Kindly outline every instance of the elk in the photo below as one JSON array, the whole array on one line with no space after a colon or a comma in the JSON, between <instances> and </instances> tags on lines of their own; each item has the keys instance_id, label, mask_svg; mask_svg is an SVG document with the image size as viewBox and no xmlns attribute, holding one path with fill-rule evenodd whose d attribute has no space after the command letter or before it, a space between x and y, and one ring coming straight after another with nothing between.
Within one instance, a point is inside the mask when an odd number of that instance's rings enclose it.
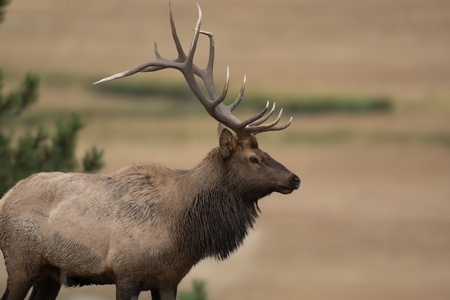
<instances>
[{"instance_id":1,"label":"elk","mask_svg":"<svg viewBox=\"0 0 450 300\"><path fill-rule=\"evenodd\" d=\"M55 299L62 285L71 286L116 284L116 299L123 300L137 299L141 291L151 291L152 299L174 300L179 283L195 264L207 257L225 259L240 246L259 213L258 200L274 192L288 194L299 188L300 178L259 149L255 135L262 132L282 130L290 125L292 118L284 125L277 125L282 111L274 121L267 123L274 110L275 106L268 112L268 105L258 114L242 122L231 113L243 96L245 81L237 98L230 106L223 103L228 90L229 72L221 96L216 93L213 77L214 49L213 34L200 30L202 14L198 5L199 15L190 49L186 56L178 38L170 8L170 24L178 56L174 61L161 58L155 43L156 60L101 80L97 83L124 77L140 72L150 72L172 67L181 71L191 89L210 115L222 125L219 131L219 146L214 149L192 170L173 170L158 164L139 164L126 167L112 174L40 173L31 176L15 185L0 201L0 247L3 253L8 275L6 289L1 300L24 299L32 287L30 299ZM192 63L200 34L208 36L210 42L209 59L205 70ZM206 87L207 94L203 92L195 76L199 77Z\"/></svg>"}]
</instances>

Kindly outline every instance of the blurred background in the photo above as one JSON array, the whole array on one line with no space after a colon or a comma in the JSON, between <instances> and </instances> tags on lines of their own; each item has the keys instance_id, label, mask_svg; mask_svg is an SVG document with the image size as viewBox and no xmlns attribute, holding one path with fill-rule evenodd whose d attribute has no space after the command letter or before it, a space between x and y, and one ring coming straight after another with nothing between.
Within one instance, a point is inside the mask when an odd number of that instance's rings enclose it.
<instances>
[{"instance_id":1,"label":"blurred background","mask_svg":"<svg viewBox=\"0 0 450 300\"><path fill-rule=\"evenodd\" d=\"M202 29L214 32L216 45L215 75L217 86L222 87L228 64L231 71L229 102L237 95L243 76L247 75L246 95L236 114L244 118L255 114L270 100L285 108L284 119L294 115L293 124L285 131L258 135L260 147L302 178L301 188L288 196L274 194L260 201L261 217L242 247L225 262L207 260L199 263L181 283L179 290L189 290L193 279L205 280L209 300L239 299L450 299L450 0L340 0L248 0L199 0L204 15ZM39 101L12 123L2 126L12 136L69 118L72 111L80 112L86 125L78 137L77 156L93 145L104 150L105 166L98 172L110 173L128 164L147 161L160 162L172 168L192 168L217 144L216 123L192 97L180 73L169 70L142 74L115 82L92 87L91 82L154 59L153 43L156 39L162 57L174 59L177 54L170 34L168 0L143 1L13 0L6 8L5 20L0 26L0 67L3 72L3 88L5 92L15 89L29 70L40 76ZM186 50L189 46L197 16L195 1L171 0L179 35ZM116 293L113 286L62 290L58 299L112 299ZM198 47L197 64L205 64L208 52L208 41L202 38ZM2 262L0 266L0 293L5 289L6 272Z\"/></svg>"}]
</instances>

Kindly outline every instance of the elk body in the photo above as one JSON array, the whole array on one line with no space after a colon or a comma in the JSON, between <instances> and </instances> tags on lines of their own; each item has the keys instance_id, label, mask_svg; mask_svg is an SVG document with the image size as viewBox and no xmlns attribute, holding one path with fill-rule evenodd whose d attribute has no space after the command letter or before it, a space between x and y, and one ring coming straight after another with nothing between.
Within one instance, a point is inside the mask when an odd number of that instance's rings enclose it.
<instances>
[{"instance_id":1,"label":"elk body","mask_svg":"<svg viewBox=\"0 0 450 300\"><path fill-rule=\"evenodd\" d=\"M274 110L267 113L267 107L259 114L242 122L229 113L242 99L243 89L235 102L227 107L223 102L228 86L228 78L222 96L215 93L212 74L214 51L212 34L200 31L201 12L199 7L199 17L190 51L185 55L177 37L171 12L171 27L179 56L174 62L161 58L155 46L156 60L104 80L119 78L143 71L154 71L166 68L177 68L183 73L189 85L211 116L226 126L219 131L219 146L212 151L192 170L172 170L157 164L140 164L126 167L110 175L96 175L65 173L38 173L20 182L0 200L0 247L4 256L8 274L7 285L2 300L24 299L32 287L31 299L55 299L62 285L77 286L92 284L116 284L116 299L136 299L141 291L150 290L153 299L174 300L178 284L194 265L207 256L226 259L242 242L258 215L258 200L274 191L287 194L300 187L300 179L260 149L254 135L260 132L285 129L289 124L277 126L281 113L274 122L265 123ZM192 63L199 33L208 35L210 39L210 59L206 69L201 69ZM200 90L194 75L201 78L207 88L209 98Z\"/></svg>"}]
</instances>

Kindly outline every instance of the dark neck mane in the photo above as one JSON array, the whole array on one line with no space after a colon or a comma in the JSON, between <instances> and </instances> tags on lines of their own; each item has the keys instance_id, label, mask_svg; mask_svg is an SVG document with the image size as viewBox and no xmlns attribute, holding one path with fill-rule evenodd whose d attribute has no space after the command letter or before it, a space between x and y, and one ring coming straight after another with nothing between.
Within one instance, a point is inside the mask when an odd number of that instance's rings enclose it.
<instances>
[{"instance_id":1,"label":"dark neck mane","mask_svg":"<svg viewBox=\"0 0 450 300\"><path fill-rule=\"evenodd\" d=\"M179 242L181 250L193 258L201 259L210 256L220 259L225 259L235 250L241 245L249 230L253 228L254 222L258 216L259 210L256 199L244 199L244 195L237 195L226 183L224 179L226 172L223 168L223 162L219 162L221 158L214 149L199 166L189 172L201 180L196 182L199 189L192 193L188 193L186 201L189 203L183 212L181 225L178 229L181 234Z\"/></svg>"}]
</instances>

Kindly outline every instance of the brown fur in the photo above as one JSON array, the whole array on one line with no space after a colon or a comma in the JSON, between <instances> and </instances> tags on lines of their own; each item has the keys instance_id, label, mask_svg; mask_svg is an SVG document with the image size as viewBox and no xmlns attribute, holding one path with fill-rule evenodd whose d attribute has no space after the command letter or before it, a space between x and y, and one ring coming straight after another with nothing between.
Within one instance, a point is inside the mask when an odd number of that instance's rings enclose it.
<instances>
[{"instance_id":1,"label":"brown fur","mask_svg":"<svg viewBox=\"0 0 450 300\"><path fill-rule=\"evenodd\" d=\"M38 173L20 182L0 200L0 247L3 252L8 273L7 287L2 299L23 299L33 285L32 299L55 299L61 284L72 286L90 284L117 284L117 299L130 299L138 296L140 291L151 290L153 299L175 299L177 285L196 263L208 256L225 259L240 245L258 215L257 200L275 191L288 193L299 187L300 179L258 148L256 140L253 136L246 140L238 140L225 128L220 137L220 146L212 150L200 164L191 170L171 170L158 164L142 164L126 167L110 175L93 175L69 173Z\"/></svg>"}]
</instances>

